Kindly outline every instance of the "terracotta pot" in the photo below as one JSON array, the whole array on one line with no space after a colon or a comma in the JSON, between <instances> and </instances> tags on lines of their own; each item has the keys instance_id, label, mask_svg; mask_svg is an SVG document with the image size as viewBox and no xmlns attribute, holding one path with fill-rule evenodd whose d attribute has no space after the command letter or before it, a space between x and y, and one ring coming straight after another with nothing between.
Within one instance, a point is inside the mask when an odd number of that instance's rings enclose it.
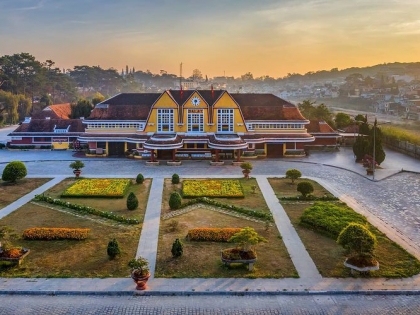
<instances>
[{"instance_id":1,"label":"terracotta pot","mask_svg":"<svg viewBox=\"0 0 420 315\"><path fill-rule=\"evenodd\" d=\"M136 275L134 271L131 273L131 277L136 284L137 285L136 288L138 290L145 290L146 288L146 284L150 276L150 273L144 276L140 276L140 277Z\"/></svg>"},{"instance_id":2,"label":"terracotta pot","mask_svg":"<svg viewBox=\"0 0 420 315\"><path fill-rule=\"evenodd\" d=\"M242 171L242 172L245 178L249 178L250 170L245 169L243 170Z\"/></svg>"},{"instance_id":3,"label":"terracotta pot","mask_svg":"<svg viewBox=\"0 0 420 315\"><path fill-rule=\"evenodd\" d=\"M75 175L77 179L80 175L81 173L81 170L74 170L73 172Z\"/></svg>"}]
</instances>

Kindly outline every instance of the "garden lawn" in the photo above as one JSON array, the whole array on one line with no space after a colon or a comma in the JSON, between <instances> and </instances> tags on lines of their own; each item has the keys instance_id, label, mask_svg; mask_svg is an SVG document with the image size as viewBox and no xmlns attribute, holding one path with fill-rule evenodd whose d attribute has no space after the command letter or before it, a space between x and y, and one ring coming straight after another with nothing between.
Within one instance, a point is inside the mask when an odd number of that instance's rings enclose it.
<instances>
[{"instance_id":1,"label":"garden lawn","mask_svg":"<svg viewBox=\"0 0 420 315\"><path fill-rule=\"evenodd\" d=\"M68 178L45 192L45 195L55 198L61 199L71 203L88 206L99 210L111 212L117 215L121 215L128 218L136 218L142 222L147 204L151 183L151 179L147 179L141 184L136 184L135 181L130 185L124 198L83 198L79 197L75 198L67 197L60 197L62 192L70 185L77 181L75 178ZM132 211L127 210L126 203L126 198L131 191L138 197L139 204L138 208Z\"/></svg>"},{"instance_id":2,"label":"garden lawn","mask_svg":"<svg viewBox=\"0 0 420 315\"><path fill-rule=\"evenodd\" d=\"M270 212L270 211L260 190L258 186L257 182L255 178L248 179L242 178L237 179L240 183L242 187L244 195L244 198L221 198L223 197L211 198L217 201L224 204L231 205L248 209L257 210L266 212ZM162 199L162 215L171 211L168 203L171 192L176 191L182 196L182 183L184 179L181 178L179 184L172 184L170 179L165 179L164 185L164 189ZM182 199L182 203L188 202L191 198L186 199ZM252 186L256 186L257 187L254 194Z\"/></svg>"},{"instance_id":3,"label":"garden lawn","mask_svg":"<svg viewBox=\"0 0 420 315\"><path fill-rule=\"evenodd\" d=\"M32 241L20 239L13 241L13 245L29 248L31 251L20 267L11 267L7 268L5 263L0 263L0 277L127 277L130 273L127 263L131 259L135 257L142 225L127 226L116 225L111 221L89 220L85 217L81 217L29 203L0 220L0 224L12 227L17 234L21 235L25 229L33 227L47 227L90 228L88 239L81 241L71 240L49 241ZM120 245L121 256L114 260L109 260L107 253L107 244L112 238L116 238Z\"/></svg>"},{"instance_id":4,"label":"garden lawn","mask_svg":"<svg viewBox=\"0 0 420 315\"><path fill-rule=\"evenodd\" d=\"M336 243L336 240L315 232L308 228L302 227L299 223L301 217L305 209L312 205L305 202L282 202L282 205L289 217L298 234L322 276L327 277L352 277L350 269L345 267L343 263L346 257L344 249ZM385 277L390 278L409 277L420 273L420 262L414 257L408 253L398 245L390 240L373 226L368 224L370 231L374 233L377 238L378 246L375 251L375 255L380 264L380 270L369 273L371 277ZM283 194L282 192L289 187L290 180L284 179L272 179L268 180L278 196ZM327 191L319 185L315 186L314 195L322 195Z\"/></svg>"},{"instance_id":5,"label":"garden lawn","mask_svg":"<svg viewBox=\"0 0 420 315\"><path fill-rule=\"evenodd\" d=\"M14 185L0 180L0 210L15 201L51 180L47 178L25 178L18 181Z\"/></svg>"},{"instance_id":6,"label":"garden lawn","mask_svg":"<svg viewBox=\"0 0 420 315\"><path fill-rule=\"evenodd\" d=\"M265 232L265 223L258 223L200 208L170 219L161 221L159 239L155 277L168 278L270 278L297 277L297 273L276 227L272 226ZM242 228L247 226L252 227L262 236L268 239L268 243L262 243L256 246L257 258L253 271L248 271L248 265L233 264L229 268L221 262L220 253L222 249L236 247L233 243L188 241L185 238L189 229L203 227L215 227L222 228L235 227ZM171 252L172 244L177 237L184 243L183 255L178 258L173 258ZM172 220L178 222L178 230L171 232L168 226Z\"/></svg>"}]
</instances>

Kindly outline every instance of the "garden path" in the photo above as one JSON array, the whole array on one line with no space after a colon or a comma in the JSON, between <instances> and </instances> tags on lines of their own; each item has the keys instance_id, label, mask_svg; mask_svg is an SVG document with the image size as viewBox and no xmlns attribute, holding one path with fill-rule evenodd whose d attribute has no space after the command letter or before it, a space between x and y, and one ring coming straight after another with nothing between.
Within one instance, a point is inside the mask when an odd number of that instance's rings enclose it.
<instances>
[{"instance_id":1,"label":"garden path","mask_svg":"<svg viewBox=\"0 0 420 315\"><path fill-rule=\"evenodd\" d=\"M154 177L152 183L144 219L138 247L136 257L142 256L148 260L151 276L153 279L154 274L158 244L162 200L162 196L164 184L164 177Z\"/></svg>"},{"instance_id":2,"label":"garden path","mask_svg":"<svg viewBox=\"0 0 420 315\"><path fill-rule=\"evenodd\" d=\"M55 176L54 178L43 185L37 188L24 196L13 202L7 206L1 209L0 210L0 219L8 215L22 206L29 202L37 195L41 194L50 188L54 186L64 180L67 176Z\"/></svg>"},{"instance_id":3,"label":"garden path","mask_svg":"<svg viewBox=\"0 0 420 315\"><path fill-rule=\"evenodd\" d=\"M256 177L261 193L262 192L267 204L271 211L278 229L282 237L284 243L289 253L299 275L303 279L309 279L313 280L322 278L315 265L312 259L309 255L304 246L296 231L292 225L289 218L281 205L270 184L266 176L257 176Z\"/></svg>"}]
</instances>

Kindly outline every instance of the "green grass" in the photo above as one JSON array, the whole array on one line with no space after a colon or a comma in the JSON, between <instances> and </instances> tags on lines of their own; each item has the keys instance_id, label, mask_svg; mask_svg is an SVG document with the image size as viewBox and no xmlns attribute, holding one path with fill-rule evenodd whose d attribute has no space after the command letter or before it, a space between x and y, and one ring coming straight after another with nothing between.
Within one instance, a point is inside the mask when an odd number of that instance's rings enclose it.
<instances>
[{"instance_id":1,"label":"green grass","mask_svg":"<svg viewBox=\"0 0 420 315\"><path fill-rule=\"evenodd\" d=\"M343 263L346 257L344 249L336 243L336 239L317 232L300 224L301 218L306 208L310 207L312 203L295 201L293 202L282 202L282 205L289 217L293 225L307 250L321 274L325 277L351 277L350 269L345 267ZM369 274L370 277L378 277L393 278L410 277L420 273L420 262L413 256L387 237L372 225L368 224L369 230L377 237L378 245L374 255L380 264L380 269ZM280 194L289 187L289 179L269 179L269 181L276 193ZM318 194L322 193L326 190L319 185L313 193Z\"/></svg>"}]
</instances>

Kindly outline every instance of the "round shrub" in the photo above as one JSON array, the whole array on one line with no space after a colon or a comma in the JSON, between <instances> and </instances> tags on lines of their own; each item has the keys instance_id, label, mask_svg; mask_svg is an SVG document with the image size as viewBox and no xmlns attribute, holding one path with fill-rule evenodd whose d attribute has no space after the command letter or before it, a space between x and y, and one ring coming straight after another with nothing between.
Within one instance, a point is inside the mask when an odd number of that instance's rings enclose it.
<instances>
[{"instance_id":1,"label":"round shrub","mask_svg":"<svg viewBox=\"0 0 420 315\"><path fill-rule=\"evenodd\" d=\"M298 183L297 187L297 191L301 193L304 198L305 198L314 191L313 184L307 181L303 181L303 182Z\"/></svg>"},{"instance_id":2,"label":"round shrub","mask_svg":"<svg viewBox=\"0 0 420 315\"><path fill-rule=\"evenodd\" d=\"M141 173L137 175L136 179L136 183L138 184L142 184L144 181L144 177Z\"/></svg>"},{"instance_id":3,"label":"round shrub","mask_svg":"<svg viewBox=\"0 0 420 315\"><path fill-rule=\"evenodd\" d=\"M179 175L177 174L173 174L172 177L172 184L179 184L180 180Z\"/></svg>"},{"instance_id":4,"label":"round shrub","mask_svg":"<svg viewBox=\"0 0 420 315\"><path fill-rule=\"evenodd\" d=\"M171 252L173 256L174 257L178 257L182 256L183 252L183 243L177 238L174 242L172 246Z\"/></svg>"},{"instance_id":5,"label":"round shrub","mask_svg":"<svg viewBox=\"0 0 420 315\"><path fill-rule=\"evenodd\" d=\"M116 256L120 254L120 250L119 245L116 239L115 238L110 241L109 241L107 249L107 253L110 258L110 259L114 259Z\"/></svg>"},{"instance_id":6,"label":"round shrub","mask_svg":"<svg viewBox=\"0 0 420 315\"><path fill-rule=\"evenodd\" d=\"M13 161L9 163L8 163L4 169L2 175L2 180L7 182L11 182L13 183L20 179L24 178L27 174L27 170L25 164L20 161Z\"/></svg>"},{"instance_id":7,"label":"round shrub","mask_svg":"<svg viewBox=\"0 0 420 315\"><path fill-rule=\"evenodd\" d=\"M355 223L351 223L341 231L337 239L337 243L341 245L352 254L358 257L372 257L377 244L376 237L363 225Z\"/></svg>"},{"instance_id":8,"label":"round shrub","mask_svg":"<svg viewBox=\"0 0 420 315\"><path fill-rule=\"evenodd\" d=\"M286 178L291 179L292 184L294 184L294 181L302 176L302 174L299 170L295 169L290 169L286 171Z\"/></svg>"},{"instance_id":9,"label":"round shrub","mask_svg":"<svg viewBox=\"0 0 420 315\"><path fill-rule=\"evenodd\" d=\"M182 203L182 199L179 193L177 192L172 192L170 196L169 203L169 205L170 209L175 210L180 208Z\"/></svg>"},{"instance_id":10,"label":"round shrub","mask_svg":"<svg viewBox=\"0 0 420 315\"><path fill-rule=\"evenodd\" d=\"M135 210L138 206L138 200L134 193L132 192L131 191L127 198L127 209L130 210Z\"/></svg>"}]
</instances>

